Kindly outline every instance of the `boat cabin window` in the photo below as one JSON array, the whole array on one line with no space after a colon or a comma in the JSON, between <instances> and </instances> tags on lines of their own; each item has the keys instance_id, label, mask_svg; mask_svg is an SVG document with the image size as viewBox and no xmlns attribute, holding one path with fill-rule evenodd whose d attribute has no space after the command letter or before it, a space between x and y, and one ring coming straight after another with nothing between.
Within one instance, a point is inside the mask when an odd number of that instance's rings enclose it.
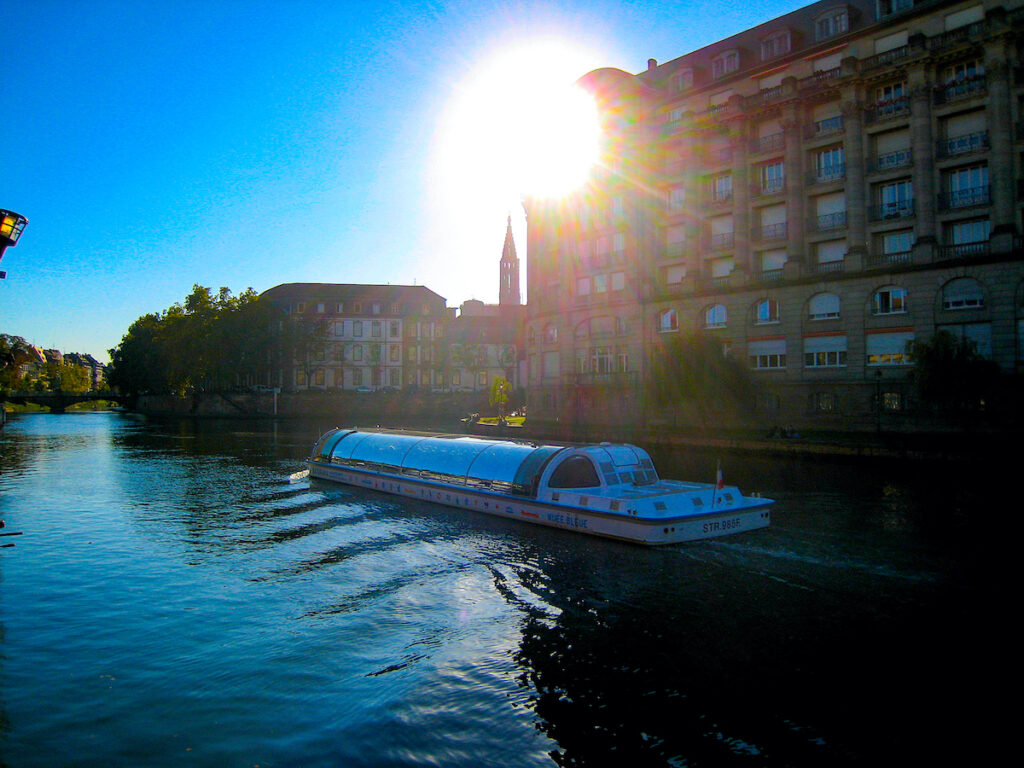
<instances>
[{"instance_id":1,"label":"boat cabin window","mask_svg":"<svg viewBox=\"0 0 1024 768\"><path fill-rule=\"evenodd\" d=\"M583 456L572 456L563 461L554 471L548 484L549 488L584 488L597 487L601 485L595 466L591 460Z\"/></svg>"}]
</instances>

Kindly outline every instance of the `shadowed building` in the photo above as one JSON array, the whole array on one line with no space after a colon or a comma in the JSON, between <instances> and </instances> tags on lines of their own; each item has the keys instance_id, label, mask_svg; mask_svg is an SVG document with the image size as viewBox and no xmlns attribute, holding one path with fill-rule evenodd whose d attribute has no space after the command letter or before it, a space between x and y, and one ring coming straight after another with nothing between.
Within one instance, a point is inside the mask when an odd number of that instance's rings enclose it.
<instances>
[{"instance_id":1,"label":"shadowed building","mask_svg":"<svg viewBox=\"0 0 1024 768\"><path fill-rule=\"evenodd\" d=\"M841 3L825 0L751 29L635 75L612 69L595 70L579 81L596 99L603 122L602 158L588 185L570 198L527 200L528 256L527 388L532 421L617 425L662 422L671 416L645 399L646 384L676 337L706 339L747 368L756 392L744 414L716 412L717 423L805 423L828 428L867 426L883 414L893 425L915 408L907 344L944 330L970 340L1005 372L1018 372L1024 326L1024 263L1020 240L1024 101L1024 75L1018 63L1024 32L1024 8L1020 2L864 1Z\"/></svg>"}]
</instances>

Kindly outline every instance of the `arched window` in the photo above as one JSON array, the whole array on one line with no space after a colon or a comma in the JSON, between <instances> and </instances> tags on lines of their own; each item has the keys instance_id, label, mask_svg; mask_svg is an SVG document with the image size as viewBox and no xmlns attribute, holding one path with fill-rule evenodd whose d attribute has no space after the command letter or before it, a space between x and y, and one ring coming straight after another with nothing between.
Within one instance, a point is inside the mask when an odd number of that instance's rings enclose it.
<instances>
[{"instance_id":1,"label":"arched window","mask_svg":"<svg viewBox=\"0 0 1024 768\"><path fill-rule=\"evenodd\" d=\"M773 299L767 298L755 304L754 313L754 325L774 324L779 322L779 305L777 301Z\"/></svg>"},{"instance_id":2,"label":"arched window","mask_svg":"<svg viewBox=\"0 0 1024 768\"><path fill-rule=\"evenodd\" d=\"M881 287L872 296L872 315L882 315L906 313L908 294L905 288L890 285Z\"/></svg>"},{"instance_id":3,"label":"arched window","mask_svg":"<svg viewBox=\"0 0 1024 768\"><path fill-rule=\"evenodd\" d=\"M683 69L673 75L670 79L670 88L672 92L677 93L687 90L693 86L693 69Z\"/></svg>"},{"instance_id":4,"label":"arched window","mask_svg":"<svg viewBox=\"0 0 1024 768\"><path fill-rule=\"evenodd\" d=\"M727 314L726 307L722 304L716 304L706 308L704 312L704 324L705 328L721 328L726 326L727 322Z\"/></svg>"},{"instance_id":5,"label":"arched window","mask_svg":"<svg viewBox=\"0 0 1024 768\"><path fill-rule=\"evenodd\" d=\"M984 289L978 281L972 278L960 278L949 281L942 289L942 306L944 310L982 309L985 307Z\"/></svg>"},{"instance_id":6,"label":"arched window","mask_svg":"<svg viewBox=\"0 0 1024 768\"><path fill-rule=\"evenodd\" d=\"M791 47L790 42L790 33L787 31L781 31L772 34L761 40L761 60L766 61L789 52Z\"/></svg>"},{"instance_id":7,"label":"arched window","mask_svg":"<svg viewBox=\"0 0 1024 768\"><path fill-rule=\"evenodd\" d=\"M662 312L659 317L659 332L671 332L678 331L679 327L678 318L676 311L672 309L667 309Z\"/></svg>"},{"instance_id":8,"label":"arched window","mask_svg":"<svg viewBox=\"0 0 1024 768\"><path fill-rule=\"evenodd\" d=\"M739 55L738 51L734 49L721 53L712 59L712 75L715 80L739 69Z\"/></svg>"},{"instance_id":9,"label":"arched window","mask_svg":"<svg viewBox=\"0 0 1024 768\"><path fill-rule=\"evenodd\" d=\"M599 487L601 483L593 462L587 457L578 455L567 458L554 470L548 483L549 488L586 488Z\"/></svg>"},{"instance_id":10,"label":"arched window","mask_svg":"<svg viewBox=\"0 0 1024 768\"><path fill-rule=\"evenodd\" d=\"M838 296L832 293L824 292L812 296L808 303L808 316L810 320L820 320L840 318L840 300Z\"/></svg>"}]
</instances>

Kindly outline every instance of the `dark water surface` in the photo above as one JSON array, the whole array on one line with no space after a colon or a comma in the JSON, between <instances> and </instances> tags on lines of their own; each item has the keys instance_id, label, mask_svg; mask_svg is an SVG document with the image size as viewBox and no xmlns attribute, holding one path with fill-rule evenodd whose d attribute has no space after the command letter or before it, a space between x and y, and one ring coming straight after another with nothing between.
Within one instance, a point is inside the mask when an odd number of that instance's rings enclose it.
<instances>
[{"instance_id":1,"label":"dark water surface","mask_svg":"<svg viewBox=\"0 0 1024 768\"><path fill-rule=\"evenodd\" d=\"M956 468L724 458L726 480L778 499L771 529L719 540L650 550L322 483L287 481L317 436L317 425L220 422L150 422L115 413L16 416L0 435L0 517L25 535L0 539L17 547L0 549L0 765L10 768L41 766L546 766L555 765L792 766L944 764L1010 738L984 721L981 691L998 682L979 671L987 654L980 597L988 588L972 533L989 512L985 478ZM657 456L663 477L713 478L715 456Z\"/></svg>"}]
</instances>

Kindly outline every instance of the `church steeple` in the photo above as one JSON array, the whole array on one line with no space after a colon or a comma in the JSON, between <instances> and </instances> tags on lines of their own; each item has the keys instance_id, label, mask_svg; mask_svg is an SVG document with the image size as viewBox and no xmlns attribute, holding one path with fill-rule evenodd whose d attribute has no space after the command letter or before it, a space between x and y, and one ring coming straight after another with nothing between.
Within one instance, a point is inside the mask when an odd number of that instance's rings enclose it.
<instances>
[{"instance_id":1,"label":"church steeple","mask_svg":"<svg viewBox=\"0 0 1024 768\"><path fill-rule=\"evenodd\" d=\"M516 252L511 226L511 216L509 216L501 259L500 269L499 305L521 305L520 292L519 262Z\"/></svg>"}]
</instances>

